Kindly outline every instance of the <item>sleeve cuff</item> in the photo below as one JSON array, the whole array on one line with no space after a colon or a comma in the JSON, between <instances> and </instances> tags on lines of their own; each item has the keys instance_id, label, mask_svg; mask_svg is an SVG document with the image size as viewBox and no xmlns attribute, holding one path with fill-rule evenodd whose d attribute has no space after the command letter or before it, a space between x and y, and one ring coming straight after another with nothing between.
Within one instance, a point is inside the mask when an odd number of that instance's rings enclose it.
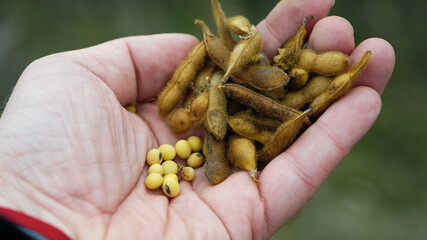
<instances>
[{"instance_id":1,"label":"sleeve cuff","mask_svg":"<svg viewBox=\"0 0 427 240\"><path fill-rule=\"evenodd\" d=\"M72 240L70 238L57 228L47 223L32 217L22 212L17 211L1 207L0 208L0 217L1 217L10 222L20 231L26 235L31 239L40 240L47 240L51 239L60 240Z\"/></svg>"}]
</instances>

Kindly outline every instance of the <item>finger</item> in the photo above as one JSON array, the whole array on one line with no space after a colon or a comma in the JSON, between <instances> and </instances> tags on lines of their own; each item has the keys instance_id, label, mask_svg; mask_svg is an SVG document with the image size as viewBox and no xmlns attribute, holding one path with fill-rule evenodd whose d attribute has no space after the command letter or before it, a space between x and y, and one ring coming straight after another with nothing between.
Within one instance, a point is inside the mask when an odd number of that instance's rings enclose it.
<instances>
[{"instance_id":1,"label":"finger","mask_svg":"<svg viewBox=\"0 0 427 240\"><path fill-rule=\"evenodd\" d=\"M274 8L265 19L260 22L257 26L257 30L263 35L264 47L263 52L271 59L276 53L279 46L287 39L295 33L298 28L302 23L304 18L310 16L315 16L316 20L310 20L305 28L311 29L314 23L326 16L327 16L334 3L334 0L301 0L297 1L287 0L281 0Z\"/></svg>"},{"instance_id":2,"label":"finger","mask_svg":"<svg viewBox=\"0 0 427 240\"><path fill-rule=\"evenodd\" d=\"M115 94L122 105L146 100L156 96L164 86L166 81L170 78L177 66L197 42L196 38L192 36L183 34L160 34L154 35L123 38L114 40L92 47L66 53L74 59L74 63L78 63L86 68L110 87Z\"/></svg>"},{"instance_id":3,"label":"finger","mask_svg":"<svg viewBox=\"0 0 427 240\"><path fill-rule=\"evenodd\" d=\"M307 129L289 149L270 162L262 172L260 176L260 188L261 194L265 200L266 216L269 226L269 231L273 232L298 212L313 195L320 185L350 150L362 137L367 132L378 116L381 106L381 101L377 92L367 87L357 87L329 108L311 127Z\"/></svg>"},{"instance_id":4,"label":"finger","mask_svg":"<svg viewBox=\"0 0 427 240\"><path fill-rule=\"evenodd\" d=\"M366 86L370 87L374 89L380 94L382 94L393 72L394 67L395 63L395 53L393 47L386 41L382 39L378 38L372 38L364 41L355 48L350 57L352 63L357 62L366 51L370 50L372 53L370 60L367 66L355 82L355 86Z\"/></svg>"},{"instance_id":5,"label":"finger","mask_svg":"<svg viewBox=\"0 0 427 240\"><path fill-rule=\"evenodd\" d=\"M344 53L350 55L354 49L355 45L354 40L354 33L352 25L345 19L341 17L335 16L329 16L331 17L326 17L318 21L314 26L307 43L307 47L321 52L326 51L339 51Z\"/></svg>"}]
</instances>

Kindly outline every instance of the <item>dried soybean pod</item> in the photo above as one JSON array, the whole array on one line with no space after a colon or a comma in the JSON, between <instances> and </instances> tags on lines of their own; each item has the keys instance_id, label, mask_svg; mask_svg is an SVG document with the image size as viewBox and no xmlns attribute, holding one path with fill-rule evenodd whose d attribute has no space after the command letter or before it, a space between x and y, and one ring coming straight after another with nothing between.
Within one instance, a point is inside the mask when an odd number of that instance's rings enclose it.
<instances>
[{"instance_id":1,"label":"dried soybean pod","mask_svg":"<svg viewBox=\"0 0 427 240\"><path fill-rule=\"evenodd\" d=\"M174 133L181 134L185 133L191 130L191 129L196 122L202 119L207 109L209 100L209 91L205 90L202 94L200 94L194 99L189 108L181 108L175 109L168 115L167 119L167 123L169 127Z\"/></svg>"},{"instance_id":2,"label":"dried soybean pod","mask_svg":"<svg viewBox=\"0 0 427 240\"><path fill-rule=\"evenodd\" d=\"M317 51L309 49L303 49L300 54L296 66L299 68L301 68L309 72L314 72L326 76L332 76L341 74L345 72L350 62L350 60L348 56L340 52L336 51L317 52Z\"/></svg>"},{"instance_id":3,"label":"dried soybean pod","mask_svg":"<svg viewBox=\"0 0 427 240\"><path fill-rule=\"evenodd\" d=\"M233 48L233 47L236 43L231 34L227 24L227 20L223 11L218 1L219 0L211 0L211 4L213 12L214 17L219 35L222 40L228 47Z\"/></svg>"},{"instance_id":4,"label":"dried soybean pod","mask_svg":"<svg viewBox=\"0 0 427 240\"><path fill-rule=\"evenodd\" d=\"M163 89L158 98L158 111L160 115L164 116L168 114L174 107L178 103L182 96L190 85L194 79L199 69L204 65L206 58L207 54L205 45L202 41L193 48L193 49L188 55L185 60L181 62L181 63L175 71L171 79L168 83L166 87Z\"/></svg>"},{"instance_id":5,"label":"dried soybean pod","mask_svg":"<svg viewBox=\"0 0 427 240\"><path fill-rule=\"evenodd\" d=\"M308 78L308 73L303 69L297 68L293 68L289 73L290 80L289 84L289 88L294 89L299 89L303 87L307 82Z\"/></svg>"},{"instance_id":6,"label":"dried soybean pod","mask_svg":"<svg viewBox=\"0 0 427 240\"><path fill-rule=\"evenodd\" d=\"M310 124L310 122L305 111L300 114L292 119L285 122L278 128L274 135L270 140L270 142L265 145L261 150L259 154L259 158L258 159L261 163L266 164L270 161L277 156L291 145L302 128L306 125Z\"/></svg>"},{"instance_id":7,"label":"dried soybean pod","mask_svg":"<svg viewBox=\"0 0 427 240\"><path fill-rule=\"evenodd\" d=\"M209 84L209 80L216 66L215 62L209 61L208 61L204 67L197 75L194 81L192 88L189 93L186 97L182 105L184 107L186 107L190 105L196 96L203 92L208 84Z\"/></svg>"},{"instance_id":8,"label":"dried soybean pod","mask_svg":"<svg viewBox=\"0 0 427 240\"><path fill-rule=\"evenodd\" d=\"M251 37L243 39L235 45L229 58L228 65L227 69L224 75L223 82L227 81L226 80L232 73L240 70L249 63L254 61L257 55L262 52L263 43L262 38L259 32L258 33L253 25L250 30L253 34Z\"/></svg>"},{"instance_id":9,"label":"dried soybean pod","mask_svg":"<svg viewBox=\"0 0 427 240\"><path fill-rule=\"evenodd\" d=\"M231 17L230 16L227 20L227 24L230 31L238 35L242 38L251 37L253 33L252 34L251 29L252 25L246 17L239 15Z\"/></svg>"},{"instance_id":10,"label":"dried soybean pod","mask_svg":"<svg viewBox=\"0 0 427 240\"><path fill-rule=\"evenodd\" d=\"M299 115L301 112L295 109L283 105L276 101L261 94L255 92L247 88L237 84L225 84L225 91L227 95L234 100L238 101L243 104L254 109L262 114L281 121L285 121Z\"/></svg>"},{"instance_id":11,"label":"dried soybean pod","mask_svg":"<svg viewBox=\"0 0 427 240\"><path fill-rule=\"evenodd\" d=\"M189 109L179 108L177 108L168 114L166 121L168 126L171 130L173 132L178 134L182 134L187 132L190 131L193 126L194 122L191 118L190 114Z\"/></svg>"},{"instance_id":12,"label":"dried soybean pod","mask_svg":"<svg viewBox=\"0 0 427 240\"><path fill-rule=\"evenodd\" d=\"M239 71L232 73L231 76L234 80L251 86L261 90L272 90L280 88L287 84L289 80L289 78L285 72L279 68L265 65L264 61L260 60L258 64L250 64ZM227 70L228 68L229 57L232 51L217 37L212 34L206 24L200 20L196 20L195 22L202 27L206 49L212 61L214 61L222 70Z\"/></svg>"},{"instance_id":13,"label":"dried soybean pod","mask_svg":"<svg viewBox=\"0 0 427 240\"><path fill-rule=\"evenodd\" d=\"M282 122L278 120L263 116L254 112L250 110L245 110L247 111L241 111L233 115L235 117L243 118L251 122L257 126L258 127L263 129L275 131L281 124Z\"/></svg>"},{"instance_id":14,"label":"dried soybean pod","mask_svg":"<svg viewBox=\"0 0 427 240\"><path fill-rule=\"evenodd\" d=\"M238 134L246 138L253 140L255 140L263 144L264 144L268 143L271 138L274 134L274 132L272 131L265 130L256 125L255 123L243 117L237 116L228 116L227 121L231 129Z\"/></svg>"},{"instance_id":15,"label":"dried soybean pod","mask_svg":"<svg viewBox=\"0 0 427 240\"><path fill-rule=\"evenodd\" d=\"M225 153L226 152L225 147L224 141L218 140L211 134L207 132L204 134L206 150L207 155L205 164L204 169L205 175L210 183L217 184L223 181L228 177L229 169L229 164L226 158Z\"/></svg>"},{"instance_id":16,"label":"dried soybean pod","mask_svg":"<svg viewBox=\"0 0 427 240\"><path fill-rule=\"evenodd\" d=\"M255 144L250 140L246 138L237 136L231 136L228 140L227 156L231 163L235 166L249 172L254 181L259 182L255 177L255 174L257 170L257 158Z\"/></svg>"},{"instance_id":17,"label":"dried soybean pod","mask_svg":"<svg viewBox=\"0 0 427 240\"><path fill-rule=\"evenodd\" d=\"M325 76L317 75L310 80L302 89L295 91L287 92L284 97L281 103L285 105L293 108L300 109L313 101L316 97L325 92L328 87L333 79Z\"/></svg>"},{"instance_id":18,"label":"dried soybean pod","mask_svg":"<svg viewBox=\"0 0 427 240\"><path fill-rule=\"evenodd\" d=\"M312 102L310 106L311 111L308 116L313 119L317 119L330 105L348 92L352 87L354 81L364 69L367 65L369 61L371 55L371 51L366 51L360 60L347 72L343 74L336 77L328 87L326 91L320 95Z\"/></svg>"},{"instance_id":19,"label":"dried soybean pod","mask_svg":"<svg viewBox=\"0 0 427 240\"><path fill-rule=\"evenodd\" d=\"M207 89L197 96L192 103L190 107L190 111L192 120L197 121L201 120L207 111L209 102L210 95L209 92L211 91Z\"/></svg>"},{"instance_id":20,"label":"dried soybean pod","mask_svg":"<svg viewBox=\"0 0 427 240\"><path fill-rule=\"evenodd\" d=\"M209 101L208 108L206 112L206 127L209 132L214 135L217 139L221 139L225 136L227 128L227 103L225 95L224 90L221 86L222 84L221 80L223 75L222 76L222 71L216 71L212 76L210 89L209 94Z\"/></svg>"},{"instance_id":21,"label":"dried soybean pod","mask_svg":"<svg viewBox=\"0 0 427 240\"><path fill-rule=\"evenodd\" d=\"M284 71L279 68L271 66L265 66L261 64L250 64L241 70L234 73L231 76L233 80L247 84L257 89L265 91L270 91L280 89L284 87L289 81L289 77Z\"/></svg>"},{"instance_id":22,"label":"dried soybean pod","mask_svg":"<svg viewBox=\"0 0 427 240\"><path fill-rule=\"evenodd\" d=\"M303 24L298 28L297 32L282 44L278 50L278 54L274 57L273 61L275 66L277 66L286 71L294 67L303 48L304 40L307 33L305 27L306 24L311 17L308 17L303 20Z\"/></svg>"}]
</instances>

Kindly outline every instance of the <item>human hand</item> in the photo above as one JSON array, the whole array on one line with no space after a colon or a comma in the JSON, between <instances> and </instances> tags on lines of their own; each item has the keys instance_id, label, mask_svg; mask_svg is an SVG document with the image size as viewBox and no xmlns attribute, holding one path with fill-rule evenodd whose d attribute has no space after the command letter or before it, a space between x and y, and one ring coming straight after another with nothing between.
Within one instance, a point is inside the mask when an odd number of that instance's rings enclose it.
<instances>
[{"instance_id":1,"label":"human hand","mask_svg":"<svg viewBox=\"0 0 427 240\"><path fill-rule=\"evenodd\" d=\"M352 62L356 62L367 49L373 52L368 66L356 82L353 90L328 109L288 150L277 157L261 172L259 185L255 184L246 172L235 173L219 185L212 185L207 182L202 169L198 169L194 182L182 182L180 196L170 200L159 191L147 190L144 186L146 171L145 158L147 151L164 143L175 143L179 138L168 130L164 119L158 116L156 102L150 100L158 94L178 64L198 41L194 37L180 34L167 34L119 39L86 49L52 55L36 61L25 70L15 88L0 120L0 183L0 205L22 211L56 226L73 238L90 239L179 238L245 239L252 238L268 238L301 209L334 168L369 129L377 117L381 107L380 96L391 75L394 65L394 51L388 43L380 39L368 39L354 49L353 29L346 20L338 17L325 17L333 4L330 0L281 1L257 28L263 36L267 56L272 57L281 43L293 34L306 16L314 15L318 19L309 38L308 47L321 51L336 50L351 55ZM137 114L129 113L121 106L137 101ZM306 27L312 28L315 21L311 20Z\"/></svg>"}]
</instances>

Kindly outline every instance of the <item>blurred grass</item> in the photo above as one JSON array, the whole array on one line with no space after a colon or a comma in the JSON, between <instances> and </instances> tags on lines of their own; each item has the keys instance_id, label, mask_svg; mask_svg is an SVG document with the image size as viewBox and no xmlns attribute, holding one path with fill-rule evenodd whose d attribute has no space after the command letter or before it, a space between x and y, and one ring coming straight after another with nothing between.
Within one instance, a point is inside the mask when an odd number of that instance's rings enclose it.
<instances>
[{"instance_id":1,"label":"blurred grass","mask_svg":"<svg viewBox=\"0 0 427 240\"><path fill-rule=\"evenodd\" d=\"M284 226L272 239L427 239L427 232L423 230L427 223L427 191L424 185L427 181L427 139L426 74L427 68L425 59L427 36L425 29L427 2L419 0L409 1L387 0L367 1L337 0L331 14L347 18L354 26L356 45L366 38L375 37L385 38L394 46L396 53L396 67L391 80L383 95L383 108L379 118L365 138L357 145L337 168L307 205L298 219ZM137 35L170 32L192 33L201 39L200 29L193 24L194 18L201 18L213 27L209 1L191 0L174 1L170 0L158 1L139 0L69 1L28 0L16 1L0 0L0 99L3 107L18 78L27 65L36 59L52 53L87 47L116 38ZM227 15L243 14L256 24L276 5L277 1L234 0L221 2Z\"/></svg>"}]
</instances>

